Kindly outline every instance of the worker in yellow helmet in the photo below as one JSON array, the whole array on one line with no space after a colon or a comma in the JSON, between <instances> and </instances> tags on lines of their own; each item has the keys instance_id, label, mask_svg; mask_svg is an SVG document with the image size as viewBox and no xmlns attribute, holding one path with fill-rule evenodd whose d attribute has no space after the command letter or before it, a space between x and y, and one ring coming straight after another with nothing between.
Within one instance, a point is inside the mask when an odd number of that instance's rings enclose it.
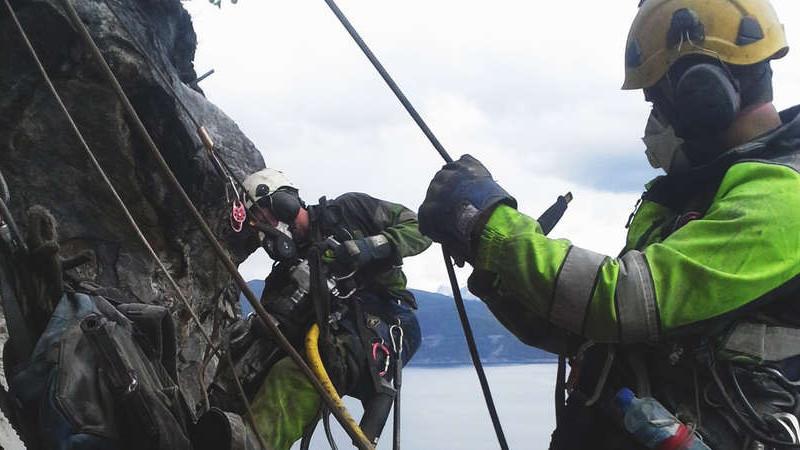
<instances>
[{"instance_id":1,"label":"worker in yellow helmet","mask_svg":"<svg viewBox=\"0 0 800 450\"><path fill-rule=\"evenodd\" d=\"M469 282L470 290L484 300L500 321L525 342L571 358L568 402L557 402L558 425L550 449L773 449L800 448L800 149L800 107L779 113L773 105L771 61L788 53L783 27L768 0L643 0L626 43L624 89L642 89L653 107L644 133L648 159L667 173L650 182L629 224L626 244L618 257L607 256L544 236L537 221L517 211L517 201L494 181L488 170L469 154L445 166L432 181L419 212L420 230L475 268Z\"/></svg>"}]
</instances>

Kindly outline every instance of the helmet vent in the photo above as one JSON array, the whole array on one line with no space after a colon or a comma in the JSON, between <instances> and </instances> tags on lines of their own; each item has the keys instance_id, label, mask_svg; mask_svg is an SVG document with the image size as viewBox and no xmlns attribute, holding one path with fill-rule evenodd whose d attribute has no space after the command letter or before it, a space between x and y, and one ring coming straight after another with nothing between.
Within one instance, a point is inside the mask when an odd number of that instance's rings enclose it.
<instances>
[{"instance_id":1,"label":"helmet vent","mask_svg":"<svg viewBox=\"0 0 800 450\"><path fill-rule=\"evenodd\" d=\"M697 43L701 42L705 40L705 28L698 15L695 11L687 8L683 8L678 10L673 14L669 30L667 34L667 44L669 48L674 48L684 43L687 39L692 42Z\"/></svg>"},{"instance_id":2,"label":"helmet vent","mask_svg":"<svg viewBox=\"0 0 800 450\"><path fill-rule=\"evenodd\" d=\"M743 46L748 45L762 40L765 36L762 28L756 18L749 16L744 16L740 24L736 45Z\"/></svg>"}]
</instances>

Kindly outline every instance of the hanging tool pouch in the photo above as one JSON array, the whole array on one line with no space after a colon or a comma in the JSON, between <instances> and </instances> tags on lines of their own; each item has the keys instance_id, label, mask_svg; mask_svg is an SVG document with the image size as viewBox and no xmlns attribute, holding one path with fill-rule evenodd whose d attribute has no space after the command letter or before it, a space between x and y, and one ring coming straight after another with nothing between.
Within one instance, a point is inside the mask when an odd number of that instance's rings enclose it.
<instances>
[{"instance_id":1,"label":"hanging tool pouch","mask_svg":"<svg viewBox=\"0 0 800 450\"><path fill-rule=\"evenodd\" d=\"M388 327L377 317L367 314L363 311L358 298L353 301L355 312L355 318L362 347L370 350L366 356L366 370L371 383L371 392L363 393L359 396L364 404L364 412L360 425L365 434L376 444L389 417L395 398L396 392L389 381L391 353L388 349L384 335L388 336ZM385 328L384 332L379 331L378 327Z\"/></svg>"},{"instance_id":2,"label":"hanging tool pouch","mask_svg":"<svg viewBox=\"0 0 800 450\"><path fill-rule=\"evenodd\" d=\"M50 449L150 449L154 450L189 449L189 412L175 380L175 337L170 315L164 307L145 305L124 305L118 309L102 297L72 292L63 295L29 360L20 367L10 379L11 395L14 400L29 450Z\"/></svg>"}]
</instances>

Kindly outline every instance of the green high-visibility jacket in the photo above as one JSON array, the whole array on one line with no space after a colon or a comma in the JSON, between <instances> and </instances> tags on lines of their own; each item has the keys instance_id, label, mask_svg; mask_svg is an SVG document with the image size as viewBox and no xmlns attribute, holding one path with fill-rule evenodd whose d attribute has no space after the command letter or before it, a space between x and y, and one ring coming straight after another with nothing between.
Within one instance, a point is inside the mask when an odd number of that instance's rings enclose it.
<instances>
[{"instance_id":1,"label":"green high-visibility jacket","mask_svg":"<svg viewBox=\"0 0 800 450\"><path fill-rule=\"evenodd\" d=\"M537 346L536 337L545 331L531 329L546 326L598 342L653 342L687 330L696 330L712 319L719 319L763 305L797 298L800 276L800 120L795 109L782 113L783 127L726 153L712 163L683 176L664 176L651 183L630 223L626 246L619 257L606 256L572 245L569 241L546 238L535 220L505 205L494 210L479 238L471 285L480 285L475 291L506 326L523 340Z\"/></svg>"}]
</instances>

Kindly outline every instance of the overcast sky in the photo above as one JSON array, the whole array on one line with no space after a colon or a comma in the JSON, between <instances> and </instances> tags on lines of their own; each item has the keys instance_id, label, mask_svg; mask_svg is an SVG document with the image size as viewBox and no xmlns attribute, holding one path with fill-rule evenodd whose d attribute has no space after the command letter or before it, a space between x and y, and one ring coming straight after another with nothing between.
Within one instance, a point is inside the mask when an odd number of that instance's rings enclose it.
<instances>
[{"instance_id":1,"label":"overcast sky","mask_svg":"<svg viewBox=\"0 0 800 450\"><path fill-rule=\"evenodd\" d=\"M564 220L551 234L599 252L616 255L624 242L624 225L645 183L659 173L649 168L640 139L649 109L640 91L621 91L625 40L639 0L576 0L570 1L474 0L342 0L338 3L453 156L469 153L482 160L505 188L518 198L521 210L536 218L557 196L571 190L576 196ZM322 0L244 0L217 8L202 0L183 2L192 15L199 42L196 60L198 74L213 68L217 72L201 84L208 97L231 116L262 152L268 165L283 170L295 181L307 203L355 190L418 209L430 181L443 162ZM435 247L421 256L405 260L410 287L437 291L447 283L439 249ZM790 52L788 57L775 63L776 104L783 109L800 100L800 52ZM800 43L800 1L773 0L792 43ZM240 267L246 279L264 278L270 265L261 250Z\"/></svg>"}]
</instances>

